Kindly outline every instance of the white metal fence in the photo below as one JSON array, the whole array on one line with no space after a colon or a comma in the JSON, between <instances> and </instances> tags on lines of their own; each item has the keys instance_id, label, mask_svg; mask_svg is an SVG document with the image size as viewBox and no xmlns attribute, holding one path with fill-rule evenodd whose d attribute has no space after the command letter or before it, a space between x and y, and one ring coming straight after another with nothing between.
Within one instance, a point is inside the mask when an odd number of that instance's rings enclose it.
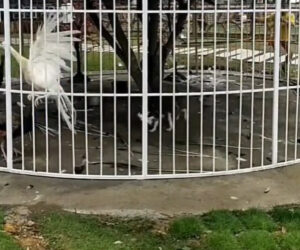
<instances>
[{"instance_id":1,"label":"white metal fence","mask_svg":"<svg viewBox=\"0 0 300 250\"><path fill-rule=\"evenodd\" d=\"M193 0L181 1L172 0L100 1L39 1L5 0L0 9L0 37L5 57L5 76L0 88L0 142L1 146L0 171L33 175L72 178L107 179L134 179L198 177L250 172L299 163L299 80L300 76L299 59L300 34L299 30L300 2L258 2L246 1L238 2L211 0L197 1Z\"/></svg>"}]
</instances>

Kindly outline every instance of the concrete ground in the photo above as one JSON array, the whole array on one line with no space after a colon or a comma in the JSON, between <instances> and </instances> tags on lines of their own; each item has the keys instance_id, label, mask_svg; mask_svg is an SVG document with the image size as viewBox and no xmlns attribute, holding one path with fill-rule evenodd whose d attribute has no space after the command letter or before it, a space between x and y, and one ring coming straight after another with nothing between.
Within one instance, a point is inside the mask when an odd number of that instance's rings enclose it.
<instances>
[{"instance_id":1,"label":"concrete ground","mask_svg":"<svg viewBox=\"0 0 300 250\"><path fill-rule=\"evenodd\" d=\"M0 205L19 205L56 206L63 209L85 213L110 214L115 215L134 216L138 215L154 217L168 215L186 214L190 213L197 214L216 209L243 209L256 207L261 208L270 208L277 205L300 203L299 185L300 175L300 166L296 165L283 168L247 174L231 176L191 179L145 181L97 181L56 179L0 173Z\"/></svg>"}]
</instances>

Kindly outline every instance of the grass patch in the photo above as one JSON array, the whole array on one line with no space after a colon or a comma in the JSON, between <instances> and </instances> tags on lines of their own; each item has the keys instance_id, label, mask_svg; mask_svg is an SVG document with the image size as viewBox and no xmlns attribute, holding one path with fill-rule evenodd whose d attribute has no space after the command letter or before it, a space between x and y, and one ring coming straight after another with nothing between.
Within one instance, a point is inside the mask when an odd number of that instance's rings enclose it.
<instances>
[{"instance_id":1,"label":"grass patch","mask_svg":"<svg viewBox=\"0 0 300 250\"><path fill-rule=\"evenodd\" d=\"M209 234L205 240L204 239L204 243L202 247L203 250L240 250L241 248L235 236L228 232L215 232L210 234Z\"/></svg>"},{"instance_id":2,"label":"grass patch","mask_svg":"<svg viewBox=\"0 0 300 250\"><path fill-rule=\"evenodd\" d=\"M116 56L116 66L114 63L114 53L106 52L102 54L102 58L101 59L101 54L97 52L88 52L87 55L87 71L100 71L100 69L105 70L114 70L116 67L116 70L122 70L126 69L124 63L120 60L118 56ZM82 65L82 70L84 70L84 62ZM102 68L101 65L100 60L102 60ZM84 60L84 59L85 58L81 59Z\"/></svg>"},{"instance_id":3,"label":"grass patch","mask_svg":"<svg viewBox=\"0 0 300 250\"><path fill-rule=\"evenodd\" d=\"M250 231L243 232L238 238L239 241L242 248L242 249L253 250L273 250L280 249L276 242L275 237L270 233L263 230L248 230Z\"/></svg>"},{"instance_id":4,"label":"grass patch","mask_svg":"<svg viewBox=\"0 0 300 250\"><path fill-rule=\"evenodd\" d=\"M240 213L238 211L238 217L242 222L244 225L246 229L253 230L257 230L274 231L278 227L277 225L272 218L272 217L263 211L255 209L250 209L250 210Z\"/></svg>"},{"instance_id":5,"label":"grass patch","mask_svg":"<svg viewBox=\"0 0 300 250\"><path fill-rule=\"evenodd\" d=\"M300 230L300 208L292 208L276 207L278 208L274 208L270 213L270 214L274 220L275 221L282 227L284 227L289 231Z\"/></svg>"},{"instance_id":6,"label":"grass patch","mask_svg":"<svg viewBox=\"0 0 300 250\"><path fill-rule=\"evenodd\" d=\"M115 250L119 249L138 250L142 249L149 250L155 249L178 250L263 250L300 250L300 208L275 208L270 212L254 209L243 211L213 211L200 216L190 216L180 217L168 222L160 222L142 218L127 219L114 217L83 215L58 211L35 213L33 220L37 223L40 233L47 241L50 249L56 250L102 250ZM0 231L0 250L20 249L15 240ZM3 225L3 212L0 211L0 221Z\"/></svg>"},{"instance_id":7,"label":"grass patch","mask_svg":"<svg viewBox=\"0 0 300 250\"><path fill-rule=\"evenodd\" d=\"M203 216L203 220L206 226L209 230L216 231L228 231L234 233L238 233L244 230L245 228L242 223L237 216L235 216L232 212L228 211L213 211Z\"/></svg>"},{"instance_id":8,"label":"grass patch","mask_svg":"<svg viewBox=\"0 0 300 250\"><path fill-rule=\"evenodd\" d=\"M279 245L281 249L290 250L299 250L300 248L300 232L298 231L293 231L295 232L288 233L280 238L279 243Z\"/></svg>"},{"instance_id":9,"label":"grass patch","mask_svg":"<svg viewBox=\"0 0 300 250\"><path fill-rule=\"evenodd\" d=\"M200 235L204 232L205 228L202 222L199 218L195 217L186 217L175 220L171 225L170 228L170 232L172 236L179 239L196 238L202 236Z\"/></svg>"},{"instance_id":10,"label":"grass patch","mask_svg":"<svg viewBox=\"0 0 300 250\"><path fill-rule=\"evenodd\" d=\"M21 248L12 237L8 235L3 232L4 215L4 211L0 209L0 250L20 250Z\"/></svg>"},{"instance_id":11,"label":"grass patch","mask_svg":"<svg viewBox=\"0 0 300 250\"><path fill-rule=\"evenodd\" d=\"M96 52L88 52L86 56L87 60L86 69L88 71L100 71L100 69L105 70L114 70L115 67L114 62L114 54L111 52L106 52L102 54L102 65L101 67L100 60L100 53ZM11 66L12 77L15 78L19 78L20 74L20 67L18 63L15 59L16 58L12 57ZM116 69L119 70L124 70L125 66L117 56L116 57ZM29 51L28 47L24 47L23 51L23 55L27 58L28 58ZM82 71L84 71L84 54L82 54ZM74 74L76 71L76 63L74 63ZM15 47L16 50L19 51L19 47ZM0 56L2 53L4 52L0 52Z\"/></svg>"},{"instance_id":12,"label":"grass patch","mask_svg":"<svg viewBox=\"0 0 300 250\"><path fill-rule=\"evenodd\" d=\"M1 232L0 235L0 250L21 250L21 247L16 243L14 239L13 239L9 236L4 234L4 233Z\"/></svg>"},{"instance_id":13,"label":"grass patch","mask_svg":"<svg viewBox=\"0 0 300 250\"><path fill-rule=\"evenodd\" d=\"M142 218L139 222L138 219L126 221L119 220L113 221L109 223L102 221L97 217L93 216L85 216L76 214L60 213L55 213L42 217L39 221L41 228L41 232L48 241L50 245L51 249L77 249L86 250L101 249L105 250L112 249L112 250L119 249L159 249L159 247L166 249L176 249L180 243L177 243L170 238L165 239L155 235L149 230L151 223L149 223Z\"/></svg>"}]
</instances>

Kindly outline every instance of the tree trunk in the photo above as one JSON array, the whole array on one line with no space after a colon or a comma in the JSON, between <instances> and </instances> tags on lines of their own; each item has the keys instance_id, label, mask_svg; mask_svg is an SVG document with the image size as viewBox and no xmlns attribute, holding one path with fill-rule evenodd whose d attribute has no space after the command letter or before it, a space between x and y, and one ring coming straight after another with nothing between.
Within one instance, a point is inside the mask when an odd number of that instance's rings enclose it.
<instances>
[{"instance_id":1,"label":"tree trunk","mask_svg":"<svg viewBox=\"0 0 300 250\"><path fill-rule=\"evenodd\" d=\"M74 42L74 46L76 54L77 62L77 70L76 74L73 79L75 81L73 82L79 83L83 82L85 79L85 77L83 73L82 72L81 67L82 63L81 58L81 42ZM88 78L87 76L87 82L91 81L90 80L89 76Z\"/></svg>"},{"instance_id":2,"label":"tree trunk","mask_svg":"<svg viewBox=\"0 0 300 250\"><path fill-rule=\"evenodd\" d=\"M74 45L76 54L77 62L77 71L76 75L83 75L81 69L81 59L80 46L80 42L75 42Z\"/></svg>"},{"instance_id":3,"label":"tree trunk","mask_svg":"<svg viewBox=\"0 0 300 250\"><path fill-rule=\"evenodd\" d=\"M116 53L123 62L129 71L129 52L130 54L131 62L130 60L131 67L130 69L131 75L135 82L139 91L142 91L142 87L143 83L142 78L142 72L138 61L131 47L128 52L128 40L123 30L117 13L114 18L113 14L108 14L109 20L112 27L116 26L116 39L114 39L107 29L101 24L97 13L89 13L90 16L94 24L100 32L100 24L102 31L100 35L103 36L112 48L115 48ZM113 2L110 0L103 0L102 2L108 10L113 8ZM86 5L87 3L87 9L94 9L92 2L92 0L87 0Z\"/></svg>"},{"instance_id":4,"label":"tree trunk","mask_svg":"<svg viewBox=\"0 0 300 250\"><path fill-rule=\"evenodd\" d=\"M169 35L167 43L163 45L158 41L159 25L160 23L159 14L149 14L148 19L148 37L149 41L148 52L148 87L150 92L158 92L160 88L160 71L164 76L164 71L168 56L170 55L173 50L174 42L174 35L176 39L183 30L187 19L188 13L179 13L176 17L176 23ZM101 26L101 36L104 37L111 47L115 48L116 53L121 60L123 61L129 71L129 64L128 60L130 52L131 63L130 61L131 66L130 71L131 75L141 93L143 84L142 77L142 62L139 62L135 54L132 49L128 50L128 39L122 27L117 14L113 15L111 12L107 14L109 18L111 27L116 27L116 36L115 40L108 30L101 24L97 13L89 13L90 16L95 26L100 30L100 24ZM154 10L158 10L160 0L148 0L149 9ZM179 11L180 10L187 10L188 6L188 3L182 0L177 1ZM109 0L102 0L102 4L108 9L113 10L113 1ZM94 7L91 0L86 0L87 9L94 9ZM137 10L142 10L142 0L137 0ZM205 0L205 2L214 4L213 0ZM196 0L190 0L191 7ZM160 46L162 46L162 55L160 55ZM140 21L142 21L142 16L138 14Z\"/></svg>"}]
</instances>

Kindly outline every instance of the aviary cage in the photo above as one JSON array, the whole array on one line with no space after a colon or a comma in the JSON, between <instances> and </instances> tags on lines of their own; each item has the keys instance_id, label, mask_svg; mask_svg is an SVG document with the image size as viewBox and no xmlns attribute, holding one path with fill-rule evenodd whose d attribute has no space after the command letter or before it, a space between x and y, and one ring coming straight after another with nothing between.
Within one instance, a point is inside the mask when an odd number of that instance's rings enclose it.
<instances>
[{"instance_id":1,"label":"aviary cage","mask_svg":"<svg viewBox=\"0 0 300 250\"><path fill-rule=\"evenodd\" d=\"M4 0L0 10L2 53L3 78L0 87L0 140L3 157L0 157L0 171L6 172L53 177L97 179L145 179L213 176L256 171L299 163L299 45L299 2L266 1L168 0L112 0L65 0ZM48 71L53 68L60 72L57 81L70 101L59 101L63 92L53 92L46 88L37 88L36 78L46 71L45 78L54 76ZM36 74L26 78L22 62L15 61L10 46L20 55L31 60L43 60L46 69L25 69ZM49 22L49 17L55 18L56 25L51 30L43 29L44 39L38 28ZM70 112L66 114L71 125L67 126L66 119L61 113L65 109ZM43 41L36 50L36 41ZM62 34L72 34L62 38Z\"/></svg>"}]
</instances>

